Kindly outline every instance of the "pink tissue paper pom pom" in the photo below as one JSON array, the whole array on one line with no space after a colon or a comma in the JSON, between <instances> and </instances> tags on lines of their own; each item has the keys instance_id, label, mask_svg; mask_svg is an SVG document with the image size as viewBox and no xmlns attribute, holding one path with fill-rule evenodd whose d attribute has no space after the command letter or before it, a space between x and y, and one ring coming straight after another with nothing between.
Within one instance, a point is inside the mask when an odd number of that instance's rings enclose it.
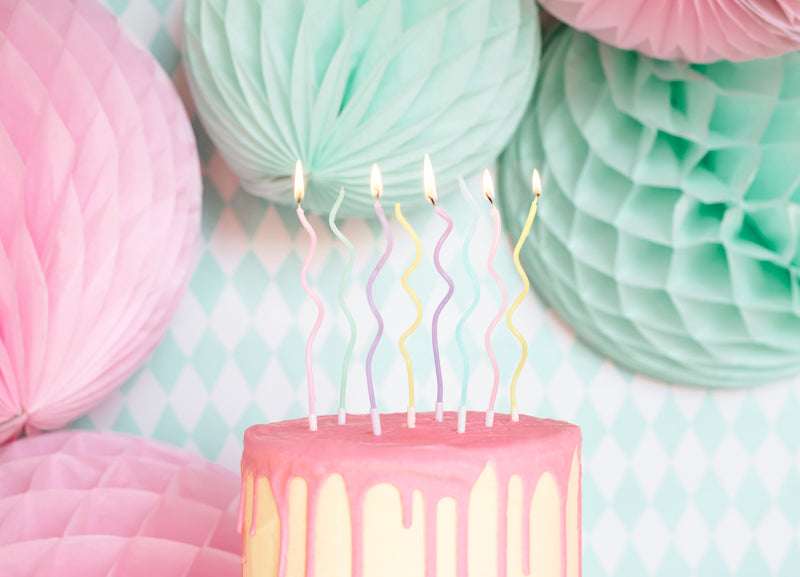
<instances>
[{"instance_id":1,"label":"pink tissue paper pom pom","mask_svg":"<svg viewBox=\"0 0 800 577\"><path fill-rule=\"evenodd\" d=\"M738 0L540 0L541 5L557 18L573 27L591 34L605 43L624 49L631 49L655 58L701 63L722 60L738 61L774 57L800 49L800 2L796 0L746 1Z\"/></svg>"},{"instance_id":2,"label":"pink tissue paper pom pom","mask_svg":"<svg viewBox=\"0 0 800 577\"><path fill-rule=\"evenodd\" d=\"M16 437L24 427L29 432L59 428L88 411L136 370L157 345L177 307L191 271L199 228L201 189L199 161L189 120L172 83L150 54L131 42L109 11L94 0L0 0L0 284L0 443Z\"/></svg>"},{"instance_id":3,"label":"pink tissue paper pom pom","mask_svg":"<svg viewBox=\"0 0 800 577\"><path fill-rule=\"evenodd\" d=\"M64 431L23 439L0 449L0 575L6 577L233 577L241 574L240 539L236 531L240 476L192 454L152 441L115 433Z\"/></svg>"}]
</instances>

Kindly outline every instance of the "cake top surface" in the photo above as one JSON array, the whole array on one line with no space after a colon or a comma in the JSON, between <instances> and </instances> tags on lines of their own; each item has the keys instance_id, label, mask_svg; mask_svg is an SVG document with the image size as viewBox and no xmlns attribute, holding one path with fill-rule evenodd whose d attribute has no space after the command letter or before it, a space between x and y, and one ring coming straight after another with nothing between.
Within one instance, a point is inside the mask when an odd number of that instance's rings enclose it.
<instances>
[{"instance_id":1,"label":"cake top surface","mask_svg":"<svg viewBox=\"0 0 800 577\"><path fill-rule=\"evenodd\" d=\"M582 437L578 426L564 422L521 415L519 422L513 422L506 416L498 415L492 428L484 425L484 412L468 412L466 430L463 434L456 431L457 417L456 412L445 412L443 422L436 422L433 413L418 413L415 429L408 429L406 413L381 414L382 436L373 435L369 415L348 415L346 425L338 425L336 415L319 417L319 431L310 431L306 418L252 426L246 430L244 440L245 459L268 453L274 458L285 454L288 458L318 462L383 459L390 455L398 462L410 460L462 461L471 457L499 459L519 459L534 451L539 454L563 451L567 447L574 447Z\"/></svg>"}]
</instances>

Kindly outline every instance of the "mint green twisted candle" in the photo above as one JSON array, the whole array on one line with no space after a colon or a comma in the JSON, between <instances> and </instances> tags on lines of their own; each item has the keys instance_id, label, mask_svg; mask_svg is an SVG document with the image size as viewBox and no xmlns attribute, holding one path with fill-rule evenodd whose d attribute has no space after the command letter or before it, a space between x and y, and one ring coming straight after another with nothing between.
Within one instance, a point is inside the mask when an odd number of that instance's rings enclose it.
<instances>
[{"instance_id":1,"label":"mint green twisted candle","mask_svg":"<svg viewBox=\"0 0 800 577\"><path fill-rule=\"evenodd\" d=\"M463 177L459 176L458 180L462 194L466 197L472 209L473 217L465 238L462 250L462 256L464 265L473 287L473 298L470 304L461 317L455 329L455 337L462 359L462 383L457 430L461 433L465 432L466 418L466 406L469 377L469 360L463 340L463 330L465 324L477 306L480 298L480 285L470 261L469 252L472 238L478 222L478 214L476 204L464 181Z\"/></svg>"},{"instance_id":2,"label":"mint green twisted candle","mask_svg":"<svg viewBox=\"0 0 800 577\"><path fill-rule=\"evenodd\" d=\"M344 288L353 268L355 257L355 251L353 245L340 230L335 223L336 216L345 196L344 188L342 187L329 215L329 226L337 238L347 247L349 255L347 267L340 281L338 293L338 300L350 326L350 339L344 356L341 373L338 421L340 425L345 424L346 418L345 404L346 400L346 385L350 360L354 347L357 331L353 316L344 297Z\"/></svg>"}]
</instances>

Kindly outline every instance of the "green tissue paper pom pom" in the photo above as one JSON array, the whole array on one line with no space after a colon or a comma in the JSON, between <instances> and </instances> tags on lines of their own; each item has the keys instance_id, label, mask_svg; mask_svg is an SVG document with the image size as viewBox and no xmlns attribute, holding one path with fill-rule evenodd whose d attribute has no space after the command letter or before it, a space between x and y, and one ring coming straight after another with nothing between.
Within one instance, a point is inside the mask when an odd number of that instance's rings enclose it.
<instances>
[{"instance_id":1,"label":"green tissue paper pom pom","mask_svg":"<svg viewBox=\"0 0 800 577\"><path fill-rule=\"evenodd\" d=\"M499 197L511 234L519 234L531 199L530 172L537 166L544 177L540 211L522 256L534 288L588 342L620 364L665 381L706 386L739 387L784 378L800 371L800 53L753 62L694 65L656 60L602 44L584 34L563 28L547 42L535 95L508 149L500 157Z\"/></svg>"},{"instance_id":2,"label":"green tissue paper pom pom","mask_svg":"<svg viewBox=\"0 0 800 577\"><path fill-rule=\"evenodd\" d=\"M422 190L422 162L425 152L431 155L438 180L445 189L460 174L478 170L492 162L506 145L525 109L535 82L540 50L539 16L534 1L520 0L190 0L185 11L185 54L190 88L207 131L248 192L280 202L292 203L292 174L297 159L302 160L308 181L304 207L317 212L329 211L343 185L347 193L340 215L374 215L369 186L370 164L378 163L384 176L384 201L418 205L427 202Z\"/></svg>"}]
</instances>

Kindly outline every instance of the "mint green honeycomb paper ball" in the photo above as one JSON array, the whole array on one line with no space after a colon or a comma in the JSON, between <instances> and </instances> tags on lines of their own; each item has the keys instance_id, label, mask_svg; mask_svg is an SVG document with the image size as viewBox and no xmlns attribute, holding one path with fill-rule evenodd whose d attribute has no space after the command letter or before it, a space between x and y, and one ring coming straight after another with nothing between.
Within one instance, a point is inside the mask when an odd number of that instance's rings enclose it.
<instances>
[{"instance_id":1,"label":"mint green honeycomb paper ball","mask_svg":"<svg viewBox=\"0 0 800 577\"><path fill-rule=\"evenodd\" d=\"M800 52L769 60L698 65L656 60L601 44L590 36L563 28L547 41L535 95L512 141L500 160L498 197L511 235L519 234L531 199L530 174L537 166L543 175L541 207L522 258L535 288L583 339L621 365L668 382L717 387L738 387L768 382L800 373Z\"/></svg>"},{"instance_id":2,"label":"mint green honeycomb paper ball","mask_svg":"<svg viewBox=\"0 0 800 577\"><path fill-rule=\"evenodd\" d=\"M302 161L307 180L304 207L317 212L329 212L342 186L347 193L340 215L375 215L369 187L370 166L376 162L382 170L386 203L426 204L422 188L423 154L430 153L439 185L445 190L461 175L480 170L495 160L507 143L524 112L534 86L541 47L537 7L529 0L189 0L186 5L184 49L189 85L204 127L247 191L277 202L292 203L292 177L297 158Z\"/></svg>"}]
</instances>

